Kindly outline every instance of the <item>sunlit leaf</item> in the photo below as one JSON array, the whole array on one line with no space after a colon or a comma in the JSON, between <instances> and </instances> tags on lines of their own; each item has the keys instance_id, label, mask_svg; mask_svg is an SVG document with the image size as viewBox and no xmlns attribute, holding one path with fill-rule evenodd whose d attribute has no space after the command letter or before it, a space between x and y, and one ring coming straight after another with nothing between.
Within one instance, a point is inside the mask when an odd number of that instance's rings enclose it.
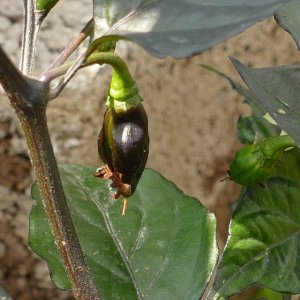
<instances>
[{"instance_id":1,"label":"sunlit leaf","mask_svg":"<svg viewBox=\"0 0 300 300\"><path fill-rule=\"evenodd\" d=\"M178 58L183 58L198 54L227 39L243 31L252 25L270 16L283 4L288 2L288 0L176 0L112 0L108 1L102 0L94 0L95 39L105 36L111 36L117 39L121 38L130 40L139 44L153 55L160 57L171 56Z\"/></svg>"},{"instance_id":2,"label":"sunlit leaf","mask_svg":"<svg viewBox=\"0 0 300 300\"><path fill-rule=\"evenodd\" d=\"M134 196L130 197L125 217L121 215L122 201L112 199L108 185L108 181L95 178L91 175L96 168L86 167L75 165L65 165L60 168L65 192L70 209L81 244L97 286L102 292L103 299L135 299L143 297L147 299L198 299L203 291L210 276L218 255L215 237L215 219L196 199L186 196L174 185L157 173L151 170L145 170ZM37 189L34 188L33 196L37 201L33 208L30 219L30 246L42 257L47 261L54 281L60 288L69 288L43 209Z\"/></svg>"}]
</instances>

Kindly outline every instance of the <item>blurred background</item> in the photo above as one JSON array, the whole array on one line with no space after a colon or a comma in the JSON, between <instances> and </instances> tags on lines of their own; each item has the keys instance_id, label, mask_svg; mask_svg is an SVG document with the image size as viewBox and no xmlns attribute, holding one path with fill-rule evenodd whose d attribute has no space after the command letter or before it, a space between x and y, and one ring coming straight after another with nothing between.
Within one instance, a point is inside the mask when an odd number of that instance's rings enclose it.
<instances>
[{"instance_id":1,"label":"blurred background","mask_svg":"<svg viewBox=\"0 0 300 300\"><path fill-rule=\"evenodd\" d=\"M232 56L252 67L261 67L294 63L298 62L298 52L290 36L277 25L272 18L255 26L236 37L199 56L187 60L157 59L152 57L139 47L129 43L121 42L117 51L126 61L139 86L140 90L149 119L151 145L148 166L160 172L186 193L197 198L207 207L217 213L221 221L219 236L221 242L226 230L226 222L230 214L229 205L239 196L239 187L235 184L227 181L221 182L236 151L241 145L236 138L236 122L240 114L249 114L250 110L241 97L232 91L227 81L202 68L200 64L208 64L237 80L238 76L227 57ZM1 90L0 95L0 282L16 300L51 299L72 299L71 293L58 291L53 285L49 276L46 264L30 251L27 245L28 217L32 202L30 195L30 187L34 180L27 151L19 125L9 105L6 95ZM99 164L96 142L103 118L107 90L111 71L109 67L100 69L92 67L79 71L60 97L51 102L48 112L49 126L55 152L59 163L73 163L95 165ZM59 3L51 12L42 27L38 42L36 71L34 75L38 76L65 46L82 28L92 15L92 0L70 0ZM0 15L0 43L15 63L19 63L23 14L21 0L1 0Z\"/></svg>"}]
</instances>

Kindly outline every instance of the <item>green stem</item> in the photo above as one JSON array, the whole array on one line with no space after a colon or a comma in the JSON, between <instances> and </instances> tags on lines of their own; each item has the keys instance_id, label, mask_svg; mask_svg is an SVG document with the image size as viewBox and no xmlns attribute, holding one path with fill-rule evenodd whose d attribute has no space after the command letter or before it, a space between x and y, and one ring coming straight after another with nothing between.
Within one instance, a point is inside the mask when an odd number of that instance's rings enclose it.
<instances>
[{"instance_id":1,"label":"green stem","mask_svg":"<svg viewBox=\"0 0 300 300\"><path fill-rule=\"evenodd\" d=\"M110 52L101 52L97 53L94 53L89 56L84 64L87 65L96 63L103 64L108 64L112 66L114 70L109 90L109 96L117 100L121 101L127 99L132 96L136 95L138 92L138 88L133 78L130 73L126 64L119 56L114 53Z\"/></svg>"},{"instance_id":2,"label":"green stem","mask_svg":"<svg viewBox=\"0 0 300 300\"><path fill-rule=\"evenodd\" d=\"M286 135L282 135L282 136L271 137L265 141L263 141L261 146L263 151L267 157L273 157L275 153L279 152L278 151L286 149L290 147L296 147L296 144L294 140L290 136Z\"/></svg>"},{"instance_id":3,"label":"green stem","mask_svg":"<svg viewBox=\"0 0 300 300\"><path fill-rule=\"evenodd\" d=\"M116 100L130 102L130 99L136 99L138 94L138 88L135 81L131 75L125 62L116 54L112 52L100 52L91 54L80 68L82 68L96 63L101 65L104 64L108 64L113 67L114 71L109 90L109 96ZM44 74L43 81L49 82L55 78L59 76L64 75L67 71L73 64L72 62L56 68L50 70Z\"/></svg>"}]
</instances>

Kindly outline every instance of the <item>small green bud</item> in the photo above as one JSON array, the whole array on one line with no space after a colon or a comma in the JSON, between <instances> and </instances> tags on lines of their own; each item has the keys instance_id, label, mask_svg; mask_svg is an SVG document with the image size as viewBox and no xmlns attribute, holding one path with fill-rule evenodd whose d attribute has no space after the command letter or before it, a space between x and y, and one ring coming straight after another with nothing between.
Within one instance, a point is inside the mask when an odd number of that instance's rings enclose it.
<instances>
[{"instance_id":1,"label":"small green bud","mask_svg":"<svg viewBox=\"0 0 300 300\"><path fill-rule=\"evenodd\" d=\"M231 180L235 181L243 186L252 186L256 184L261 182L272 174L272 169L278 157L282 154L285 149L296 146L295 142L290 136L284 135L285 136L272 137L265 140L252 145L247 146L243 148L236 153L235 157L230 166L230 170L228 172Z\"/></svg>"}]
</instances>

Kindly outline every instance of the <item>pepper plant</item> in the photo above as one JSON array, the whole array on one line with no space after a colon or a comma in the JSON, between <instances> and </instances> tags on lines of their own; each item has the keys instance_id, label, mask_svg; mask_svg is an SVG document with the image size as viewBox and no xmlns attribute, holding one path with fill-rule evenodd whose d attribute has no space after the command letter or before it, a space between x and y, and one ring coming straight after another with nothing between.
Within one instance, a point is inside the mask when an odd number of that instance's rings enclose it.
<instances>
[{"instance_id":1,"label":"pepper plant","mask_svg":"<svg viewBox=\"0 0 300 300\"><path fill-rule=\"evenodd\" d=\"M32 193L34 200L30 220L29 245L35 252L47 261L54 284L61 289L72 289L76 299L215 299L225 299L254 284L261 286L257 294L250 298L283 299L287 294L300 293L299 244L300 220L300 151L299 106L297 96L299 92L300 69L298 65L257 69L251 69L232 58L233 63L249 89L233 81L227 75L205 66L229 80L233 88L244 96L253 109L252 116L239 118L238 135L242 142L249 145L238 152L229 168L229 179L245 187L233 208L230 235L225 249L218 249L216 237L216 219L199 201L182 193L177 187L155 171L144 169L148 154L147 116L142 107L137 84L116 49L119 40L124 39L137 43L152 55L159 57L187 58L199 54L264 19L275 14L278 24L288 31L299 46L300 32L300 0L192 0L162 0L158 1L140 0L93 0L93 17L78 35L37 79L31 76L35 60L35 46L40 26L58 0L24 0L24 25L20 71L0 47L0 81L23 128L36 178ZM76 165L57 165L47 126L46 111L49 101L57 97L78 70L92 64L109 64L114 70L108 93L108 108L99 137L99 153L105 167ZM89 42L85 52L72 61L68 58L86 38ZM116 188L115 198L129 198L123 205L123 217L120 212L122 203L112 198L110 187ZM59 77L60 81L54 86L51 81ZM264 119L265 113L275 126ZM8 298L0 288L1 296Z\"/></svg>"}]
</instances>

